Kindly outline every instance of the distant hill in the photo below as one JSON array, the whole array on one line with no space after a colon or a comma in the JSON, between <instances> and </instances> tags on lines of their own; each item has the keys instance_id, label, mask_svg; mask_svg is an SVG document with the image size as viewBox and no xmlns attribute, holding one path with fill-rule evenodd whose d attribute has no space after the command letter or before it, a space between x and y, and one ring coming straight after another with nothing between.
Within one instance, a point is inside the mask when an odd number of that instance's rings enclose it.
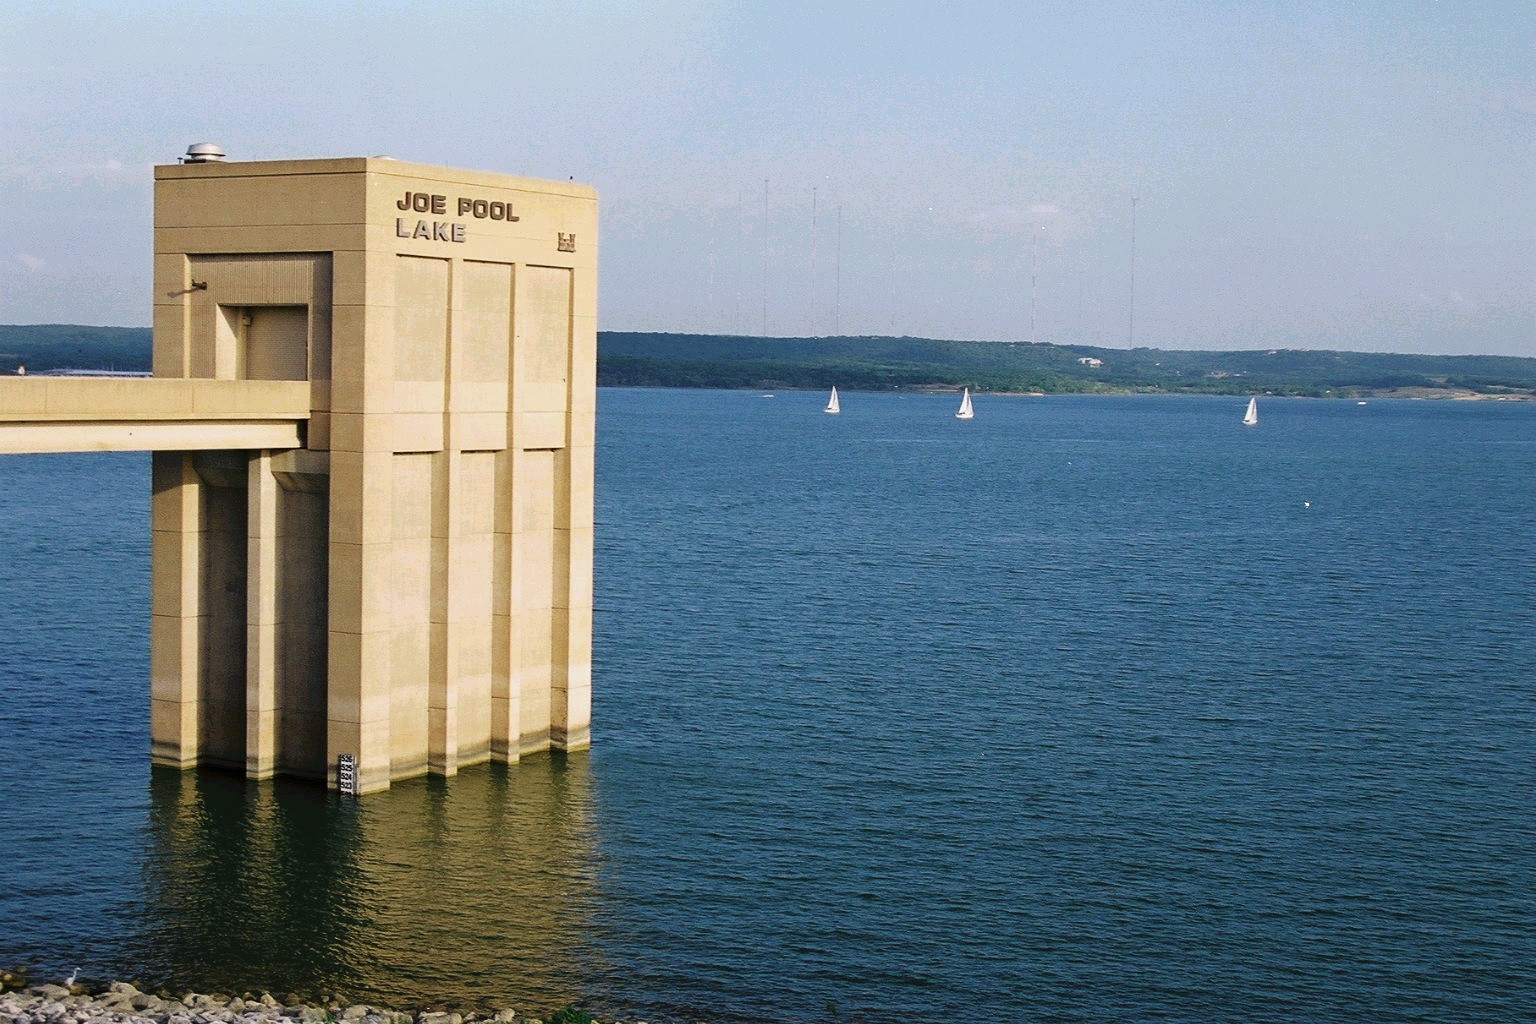
<instances>
[{"instance_id":1,"label":"distant hill","mask_svg":"<svg viewBox=\"0 0 1536 1024\"><path fill-rule=\"evenodd\" d=\"M0 373L14 373L18 366L25 366L29 373L66 369L112 370L146 372L151 369L151 329L146 327L128 328L70 325L0 325Z\"/></svg>"},{"instance_id":2,"label":"distant hill","mask_svg":"<svg viewBox=\"0 0 1536 1024\"><path fill-rule=\"evenodd\" d=\"M1140 348L1129 350L1036 343L953 341L900 337L770 338L602 331L599 336L599 384L610 385L749 388L839 388L854 390L961 388L993 392L1271 394L1348 397L1375 395L1536 397L1536 359L1519 357L1379 354L1320 350L1180 351Z\"/></svg>"},{"instance_id":3,"label":"distant hill","mask_svg":"<svg viewBox=\"0 0 1536 1024\"><path fill-rule=\"evenodd\" d=\"M1436 356L1305 350L1182 351L1139 348L1130 350L1035 343L957 341L899 337L775 338L600 331L598 383L604 386L843 389L847 390L960 389L998 392L1270 394L1338 397L1478 395L1513 398L1536 398L1536 358L1491 356ZM69 369L148 371L151 363L150 329L57 325L0 325L0 374L25 364L29 372Z\"/></svg>"}]
</instances>

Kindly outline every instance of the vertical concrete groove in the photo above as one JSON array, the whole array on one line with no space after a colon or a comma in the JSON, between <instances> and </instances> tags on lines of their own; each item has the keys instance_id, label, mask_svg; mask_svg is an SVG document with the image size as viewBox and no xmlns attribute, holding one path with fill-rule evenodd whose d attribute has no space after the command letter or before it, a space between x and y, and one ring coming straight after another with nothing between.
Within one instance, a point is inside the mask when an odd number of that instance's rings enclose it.
<instances>
[{"instance_id":1,"label":"vertical concrete groove","mask_svg":"<svg viewBox=\"0 0 1536 1024\"><path fill-rule=\"evenodd\" d=\"M277 703L277 634L278 630L276 593L279 539L277 529L277 482L271 468L271 450L264 450L251 454L248 471L247 615L246 706L246 776L255 779L270 778L276 770L277 739L276 732L280 709Z\"/></svg>"}]
</instances>

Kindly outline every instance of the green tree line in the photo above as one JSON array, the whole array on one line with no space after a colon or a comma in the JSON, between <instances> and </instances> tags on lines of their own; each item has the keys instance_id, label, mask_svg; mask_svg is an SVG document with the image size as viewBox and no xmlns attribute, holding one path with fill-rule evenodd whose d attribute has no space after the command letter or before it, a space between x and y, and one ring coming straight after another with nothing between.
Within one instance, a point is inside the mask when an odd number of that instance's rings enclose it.
<instances>
[{"instance_id":1,"label":"green tree line","mask_svg":"<svg viewBox=\"0 0 1536 1024\"><path fill-rule=\"evenodd\" d=\"M598 336L598 384L605 386L725 388L887 390L967 387L984 392L1090 393L1135 392L1352 396L1404 389L1457 389L1498 396L1536 396L1536 358L1496 356L1445 356L1290 349L1213 351L1106 348L1018 342L983 342L897 337L767 338L713 335L603 331ZM24 365L32 372L71 369L150 370L150 329L61 325L0 325L0 374Z\"/></svg>"}]
</instances>

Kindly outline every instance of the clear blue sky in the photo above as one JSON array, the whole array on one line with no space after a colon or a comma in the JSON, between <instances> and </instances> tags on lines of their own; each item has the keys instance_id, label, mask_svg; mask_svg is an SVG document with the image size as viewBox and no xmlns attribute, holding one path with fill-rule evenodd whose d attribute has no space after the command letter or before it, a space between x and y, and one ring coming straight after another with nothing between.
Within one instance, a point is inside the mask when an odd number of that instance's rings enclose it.
<instances>
[{"instance_id":1,"label":"clear blue sky","mask_svg":"<svg viewBox=\"0 0 1536 1024\"><path fill-rule=\"evenodd\" d=\"M0 15L0 323L148 324L152 164L174 162L190 142L217 141L233 159L374 155L592 183L601 196L601 328L760 334L881 334L1179 348L1315 348L1536 355L1536 10L1529 2L1135 3L292 3L286 2L12 3ZM1133 318L1131 198L1136 196Z\"/></svg>"}]
</instances>

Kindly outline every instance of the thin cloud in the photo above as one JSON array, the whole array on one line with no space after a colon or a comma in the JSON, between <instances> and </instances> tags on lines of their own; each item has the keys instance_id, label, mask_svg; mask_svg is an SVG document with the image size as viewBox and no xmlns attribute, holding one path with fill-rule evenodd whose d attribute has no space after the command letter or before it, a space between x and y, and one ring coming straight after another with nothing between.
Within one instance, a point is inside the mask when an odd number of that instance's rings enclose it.
<instances>
[{"instance_id":1,"label":"thin cloud","mask_svg":"<svg viewBox=\"0 0 1536 1024\"><path fill-rule=\"evenodd\" d=\"M34 272L39 270L45 266L46 260L27 253L18 253L16 256L17 260L21 263L29 270Z\"/></svg>"},{"instance_id":2,"label":"thin cloud","mask_svg":"<svg viewBox=\"0 0 1536 1024\"><path fill-rule=\"evenodd\" d=\"M1036 203L1022 209L1014 206L995 207L973 213L964 219L969 223L980 226L1013 227L1027 226L1036 223L1040 216L1054 216L1061 213L1060 207L1055 204L1045 203Z\"/></svg>"},{"instance_id":3,"label":"thin cloud","mask_svg":"<svg viewBox=\"0 0 1536 1024\"><path fill-rule=\"evenodd\" d=\"M42 166L17 164L0 165L0 178L19 180L28 187L43 188L61 184L76 186L89 182L102 186L115 186L148 180L152 170L148 165L130 167L115 158L99 162L62 163Z\"/></svg>"}]
</instances>

